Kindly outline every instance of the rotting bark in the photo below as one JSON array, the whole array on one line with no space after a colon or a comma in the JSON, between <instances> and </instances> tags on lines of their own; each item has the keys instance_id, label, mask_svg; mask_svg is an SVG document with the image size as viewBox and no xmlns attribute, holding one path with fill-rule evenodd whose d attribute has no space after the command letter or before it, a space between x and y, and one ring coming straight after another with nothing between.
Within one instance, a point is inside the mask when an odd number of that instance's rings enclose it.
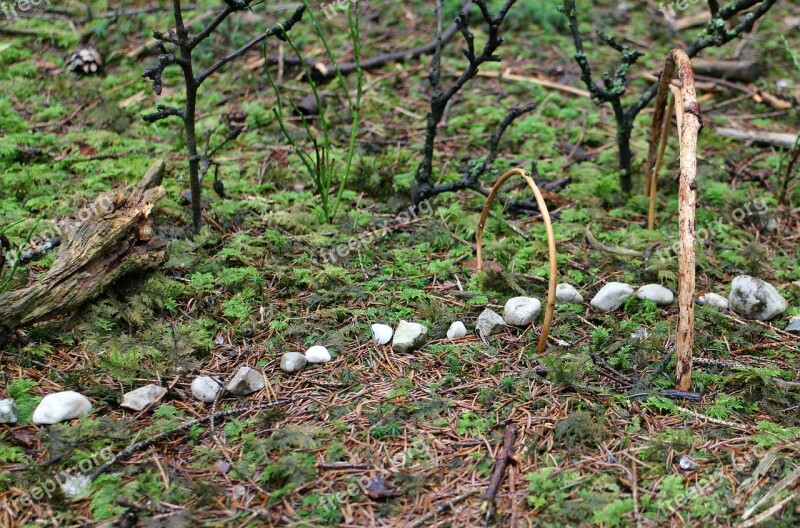
<instances>
[{"instance_id":1,"label":"rotting bark","mask_svg":"<svg viewBox=\"0 0 800 528\"><path fill-rule=\"evenodd\" d=\"M162 182L165 164L162 159L152 165L142 180L132 189L118 189L101 194L96 200L62 225L62 242L55 262L42 279L28 286L8 291L0 295L0 342L5 341L14 329L49 319L61 314L67 313L100 294L107 287L120 277L131 272L156 269L166 260L168 252L166 244L154 235L151 214L153 207L165 194Z\"/></svg>"},{"instance_id":2,"label":"rotting bark","mask_svg":"<svg viewBox=\"0 0 800 528\"><path fill-rule=\"evenodd\" d=\"M676 73L681 85L679 105L683 110L679 126L680 154L679 197L679 287L678 298L679 310L677 330L676 373L676 389L689 392L691 383L695 281L695 225L697 154L697 142L702 123L699 104L697 104L694 78L689 57L683 50L675 49L669 53L659 82L651 133L650 149L645 174L650 175L656 160L665 119L669 119L667 112L667 101L672 80Z\"/></svg>"}]
</instances>

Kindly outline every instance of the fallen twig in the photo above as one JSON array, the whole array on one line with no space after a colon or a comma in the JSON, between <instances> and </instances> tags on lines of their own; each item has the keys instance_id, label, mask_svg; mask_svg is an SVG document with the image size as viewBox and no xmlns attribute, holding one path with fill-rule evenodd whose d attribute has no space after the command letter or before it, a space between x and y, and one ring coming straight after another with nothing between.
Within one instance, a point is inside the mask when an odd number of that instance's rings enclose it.
<instances>
[{"instance_id":1,"label":"fallen twig","mask_svg":"<svg viewBox=\"0 0 800 528\"><path fill-rule=\"evenodd\" d=\"M502 448L495 457L495 467L488 487L483 496L480 510L487 520L490 518L494 510L496 496L504 478L508 465L514 462L514 445L516 437L517 428L514 423L510 422L506 424L504 435L504 439Z\"/></svg>"},{"instance_id":2,"label":"fallen twig","mask_svg":"<svg viewBox=\"0 0 800 528\"><path fill-rule=\"evenodd\" d=\"M768 144L780 147L791 149L798 139L798 134L737 129L720 127L714 129L715 133L721 136L739 140L751 141Z\"/></svg>"},{"instance_id":3,"label":"fallen twig","mask_svg":"<svg viewBox=\"0 0 800 528\"><path fill-rule=\"evenodd\" d=\"M408 528L419 528L424 526L428 526L428 522L440 514L451 509L468 498L478 493L480 490L474 489L461 494L448 502L442 503L436 506L433 511L420 518L408 526Z\"/></svg>"}]
</instances>

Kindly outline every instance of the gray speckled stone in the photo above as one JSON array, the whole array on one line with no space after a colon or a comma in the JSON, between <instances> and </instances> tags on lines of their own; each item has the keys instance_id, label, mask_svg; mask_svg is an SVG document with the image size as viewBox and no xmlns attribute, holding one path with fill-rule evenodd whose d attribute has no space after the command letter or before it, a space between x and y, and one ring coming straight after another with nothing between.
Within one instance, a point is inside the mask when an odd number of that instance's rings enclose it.
<instances>
[{"instance_id":1,"label":"gray speckled stone","mask_svg":"<svg viewBox=\"0 0 800 528\"><path fill-rule=\"evenodd\" d=\"M476 323L476 331L478 331L485 336L493 335L503 331L507 326L506 321L498 314L487 307L479 316Z\"/></svg>"}]
</instances>

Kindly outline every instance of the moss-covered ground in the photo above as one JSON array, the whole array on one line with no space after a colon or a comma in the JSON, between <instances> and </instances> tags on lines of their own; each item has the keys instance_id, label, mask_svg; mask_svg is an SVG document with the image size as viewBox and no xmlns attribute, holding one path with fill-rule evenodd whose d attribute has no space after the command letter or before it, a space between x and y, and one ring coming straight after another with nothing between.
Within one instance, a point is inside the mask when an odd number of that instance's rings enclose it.
<instances>
[{"instance_id":1,"label":"moss-covered ground","mask_svg":"<svg viewBox=\"0 0 800 528\"><path fill-rule=\"evenodd\" d=\"M716 83L699 87L707 125L700 138L697 224L715 235L698 250L697 291L727 294L732 276L752 273L778 286L791 308L765 324L697 306L693 390L704 394L699 404L659 397L674 384L672 350L678 309L632 298L618 311L602 315L587 304L558 306L546 354L534 353L540 326L450 342L444 336L451 322L461 319L470 329L485 306L500 311L506 299L523 293L545 299L548 273L546 237L540 217L494 208L485 232L486 255L504 271L476 274L473 243L483 198L472 191L439 196L413 217L406 212L424 137L430 56L368 72L355 166L335 222L323 223L315 188L274 122L274 97L255 51L225 68L201 88L199 130L217 140L226 136L226 114L246 112L246 131L215 157L227 197L215 195L208 176L204 198L205 227L191 237L190 212L180 193L188 187L185 142L178 121L146 124L140 117L161 102L181 106L183 95L179 70L168 69L161 98L139 74L156 60L149 34L170 27L169 9L85 22L88 7L94 15L148 3L93 1L32 9L13 23L0 19L0 223L15 248L23 246L30 233L47 233L101 192L138 181L155 157L168 159L167 196L154 212L158 234L171 244L169 262L157 273L127 277L75 313L16 333L1 352L0 398L14 397L19 408L20 424L0 427L0 526L408 526L743 526L761 514L764 526L787 527L800 525L797 460L800 453L799 337L782 331L790 315L800 314L800 191L791 187L788 207L778 207L776 195L788 151L721 138L715 125L796 133L800 92L800 9L781 0L738 52L765 64L765 74L751 86L796 104L782 111ZM655 248L671 247L677 236L677 141L670 141L661 178L656 230L646 230L646 197L619 192L612 112L583 97L529 82L478 77L454 99L437 143L435 178L454 181L468 162L485 154L489 136L512 105L536 102L539 106L508 129L491 179L507 168L537 163L542 182L570 179L546 194L557 236L560 280L576 285L587 301L608 280L677 287L677 259ZM482 70L543 78L582 89L568 30L553 1L519 1L498 62ZM581 6L589 58L598 73L616 63L617 53L600 45L591 30L607 30L646 52L628 90L632 100L648 86L639 74L659 70L666 52L681 41L666 30L653 2L597 2ZM285 399L273 410L190 427L110 468L73 499L57 489L20 508L25 496L109 447L114 452L211 412ZM364 56L426 43L433 32L433 2L376 2L364 9ZM205 66L286 16L292 6L259 4L248 14L234 16L202 48L197 60ZM192 400L189 385L198 374L227 378L242 364L262 369L269 386L250 398L225 397L214 406ZM79 390L94 402L93 412L82 419L48 427L30 425L31 412L43 395L60 390ZM403 318L427 325L430 341L418 352L402 355L370 342L370 323L396 324ZM485 519L479 508L508 421L517 424L516 458L498 493L496 510ZM78 77L64 71L64 59L89 33L107 59L101 75ZM327 345L335 359L290 375L279 370L280 355L316 344ZM151 382L170 388L156 409L135 414L119 407L122 393ZM349 130L338 89L325 85L337 157L342 159ZM651 111L645 110L634 128L635 189L641 186ZM342 60L350 60L345 15L321 20ZM17 270L6 288L35 280L55 259L51 252ZM587 225L601 243L655 254L649 259L617 255L586 243ZM324 51L303 23L293 33L307 56L322 60ZM286 92L298 100L310 92L297 71L287 66L282 79ZM445 52L445 84L464 66L455 40ZM199 0L187 18L217 12L220 2ZM705 56L733 57L739 41ZM446 1L444 10L451 19L458 2ZM270 39L267 53L288 52ZM641 327L649 332L644 341L630 338Z\"/></svg>"}]
</instances>

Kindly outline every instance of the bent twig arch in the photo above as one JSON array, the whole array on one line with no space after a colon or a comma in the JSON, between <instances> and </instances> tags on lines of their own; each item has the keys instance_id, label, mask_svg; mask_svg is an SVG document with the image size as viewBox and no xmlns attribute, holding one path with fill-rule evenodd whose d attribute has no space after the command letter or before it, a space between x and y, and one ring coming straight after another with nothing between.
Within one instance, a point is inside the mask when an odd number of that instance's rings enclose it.
<instances>
[{"instance_id":1,"label":"bent twig arch","mask_svg":"<svg viewBox=\"0 0 800 528\"><path fill-rule=\"evenodd\" d=\"M545 350L554 312L557 281L557 257L554 233L550 216L544 199L536 183L528 172L520 168L516 168L508 171L499 178L492 188L485 202L476 233L477 271L482 271L483 264L482 251L482 241L483 233L491 205L505 182L512 176L516 174L522 177L533 192L544 221L548 242L549 261L550 265L548 291L543 325L536 352L541 353Z\"/></svg>"}]
</instances>

